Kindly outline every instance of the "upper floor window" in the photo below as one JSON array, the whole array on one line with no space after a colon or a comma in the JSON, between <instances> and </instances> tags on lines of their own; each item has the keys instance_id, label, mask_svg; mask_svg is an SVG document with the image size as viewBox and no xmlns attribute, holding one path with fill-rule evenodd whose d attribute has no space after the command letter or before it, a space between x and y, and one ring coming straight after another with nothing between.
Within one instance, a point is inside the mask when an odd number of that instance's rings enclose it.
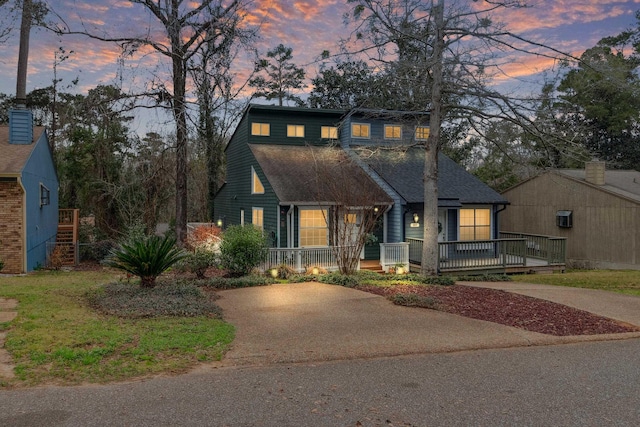
<instances>
[{"instance_id":1,"label":"upper floor window","mask_svg":"<svg viewBox=\"0 0 640 427\"><path fill-rule=\"evenodd\" d=\"M265 190L263 185L253 166L251 168L252 181L251 194L264 194Z\"/></svg>"},{"instance_id":2,"label":"upper floor window","mask_svg":"<svg viewBox=\"0 0 640 427\"><path fill-rule=\"evenodd\" d=\"M354 138L370 138L370 124L365 124L353 123L351 126L351 136Z\"/></svg>"},{"instance_id":3,"label":"upper floor window","mask_svg":"<svg viewBox=\"0 0 640 427\"><path fill-rule=\"evenodd\" d=\"M304 137L305 130L304 125L287 125L287 137Z\"/></svg>"},{"instance_id":4,"label":"upper floor window","mask_svg":"<svg viewBox=\"0 0 640 427\"><path fill-rule=\"evenodd\" d=\"M429 136L430 132L430 128L425 126L417 126L415 132L415 139L418 140L427 140Z\"/></svg>"},{"instance_id":5,"label":"upper floor window","mask_svg":"<svg viewBox=\"0 0 640 427\"><path fill-rule=\"evenodd\" d=\"M251 126L251 135L258 136L269 136L270 134L270 124L268 123L252 123Z\"/></svg>"},{"instance_id":6,"label":"upper floor window","mask_svg":"<svg viewBox=\"0 0 640 427\"><path fill-rule=\"evenodd\" d=\"M338 137L338 128L333 126L322 126L321 129L321 138L326 139L337 139Z\"/></svg>"},{"instance_id":7,"label":"upper floor window","mask_svg":"<svg viewBox=\"0 0 640 427\"><path fill-rule=\"evenodd\" d=\"M385 125L384 128L384 138L387 139L401 139L402 135L402 129L400 125Z\"/></svg>"},{"instance_id":8,"label":"upper floor window","mask_svg":"<svg viewBox=\"0 0 640 427\"><path fill-rule=\"evenodd\" d=\"M491 237L490 227L491 221L491 216L490 209L460 209L460 236L459 240L465 241L476 240L489 240Z\"/></svg>"}]
</instances>

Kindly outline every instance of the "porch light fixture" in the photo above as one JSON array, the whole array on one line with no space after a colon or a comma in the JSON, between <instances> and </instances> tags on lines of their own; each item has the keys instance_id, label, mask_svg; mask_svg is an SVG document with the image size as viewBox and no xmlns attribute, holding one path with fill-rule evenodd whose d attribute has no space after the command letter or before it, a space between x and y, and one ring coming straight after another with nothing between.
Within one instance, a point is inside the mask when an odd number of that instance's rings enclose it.
<instances>
[{"instance_id":1,"label":"porch light fixture","mask_svg":"<svg viewBox=\"0 0 640 427\"><path fill-rule=\"evenodd\" d=\"M216 223L217 226L221 228L222 228L223 224L223 222L222 218L219 218Z\"/></svg>"},{"instance_id":2,"label":"porch light fixture","mask_svg":"<svg viewBox=\"0 0 640 427\"><path fill-rule=\"evenodd\" d=\"M413 213L413 222L415 223L419 223L419 215L417 213Z\"/></svg>"}]
</instances>

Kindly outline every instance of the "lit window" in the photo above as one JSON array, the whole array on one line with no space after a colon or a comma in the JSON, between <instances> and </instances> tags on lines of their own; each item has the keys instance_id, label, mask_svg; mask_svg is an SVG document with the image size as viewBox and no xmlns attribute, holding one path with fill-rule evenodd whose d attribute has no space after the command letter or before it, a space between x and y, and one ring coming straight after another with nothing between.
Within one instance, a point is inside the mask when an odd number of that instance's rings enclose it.
<instances>
[{"instance_id":1,"label":"lit window","mask_svg":"<svg viewBox=\"0 0 640 427\"><path fill-rule=\"evenodd\" d=\"M357 222L357 214L355 213L349 213L344 215L344 223L347 224L356 224Z\"/></svg>"},{"instance_id":2,"label":"lit window","mask_svg":"<svg viewBox=\"0 0 640 427\"><path fill-rule=\"evenodd\" d=\"M254 208L256 207L252 208L252 224L256 227L263 229L263 215L264 211L263 208Z\"/></svg>"},{"instance_id":3,"label":"lit window","mask_svg":"<svg viewBox=\"0 0 640 427\"><path fill-rule=\"evenodd\" d=\"M287 137L304 137L304 133L305 129L304 130L304 125L287 125Z\"/></svg>"},{"instance_id":4,"label":"lit window","mask_svg":"<svg viewBox=\"0 0 640 427\"><path fill-rule=\"evenodd\" d=\"M300 212L300 228L299 232L300 236L300 247L319 246L328 246L328 230L326 218L327 216L327 211L320 209L302 209Z\"/></svg>"},{"instance_id":5,"label":"lit window","mask_svg":"<svg viewBox=\"0 0 640 427\"><path fill-rule=\"evenodd\" d=\"M430 128L425 126L417 126L415 132L415 139L418 140L427 140L429 136L430 132Z\"/></svg>"},{"instance_id":6,"label":"lit window","mask_svg":"<svg viewBox=\"0 0 640 427\"><path fill-rule=\"evenodd\" d=\"M252 123L251 128L251 134L255 136L269 136L270 134L270 124L268 123Z\"/></svg>"},{"instance_id":7,"label":"lit window","mask_svg":"<svg viewBox=\"0 0 640 427\"><path fill-rule=\"evenodd\" d=\"M337 139L338 137L338 129L337 127L329 126L322 126L321 129L321 138L326 139Z\"/></svg>"},{"instance_id":8,"label":"lit window","mask_svg":"<svg viewBox=\"0 0 640 427\"><path fill-rule=\"evenodd\" d=\"M463 241L478 240L489 240L491 237L490 229L491 215L489 209L460 209L460 235L459 240Z\"/></svg>"},{"instance_id":9,"label":"lit window","mask_svg":"<svg viewBox=\"0 0 640 427\"><path fill-rule=\"evenodd\" d=\"M50 191L47 187L42 184L40 184L40 207L51 204L50 203Z\"/></svg>"},{"instance_id":10,"label":"lit window","mask_svg":"<svg viewBox=\"0 0 640 427\"><path fill-rule=\"evenodd\" d=\"M352 133L352 137L355 138L370 138L370 124L359 124L355 123L351 125Z\"/></svg>"},{"instance_id":11,"label":"lit window","mask_svg":"<svg viewBox=\"0 0 640 427\"><path fill-rule=\"evenodd\" d=\"M251 194L264 194L265 191L262 183L252 165L251 169L252 175L252 181Z\"/></svg>"},{"instance_id":12,"label":"lit window","mask_svg":"<svg viewBox=\"0 0 640 427\"><path fill-rule=\"evenodd\" d=\"M385 125L384 128L384 138L387 139L401 139L402 135L402 131L401 126L397 125Z\"/></svg>"}]
</instances>

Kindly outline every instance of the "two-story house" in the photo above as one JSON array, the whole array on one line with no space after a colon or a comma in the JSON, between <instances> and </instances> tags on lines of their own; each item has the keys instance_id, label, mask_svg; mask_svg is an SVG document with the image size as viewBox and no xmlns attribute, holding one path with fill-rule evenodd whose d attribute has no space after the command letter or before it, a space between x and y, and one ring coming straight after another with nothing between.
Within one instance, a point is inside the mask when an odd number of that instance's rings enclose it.
<instances>
[{"instance_id":1,"label":"two-story house","mask_svg":"<svg viewBox=\"0 0 640 427\"><path fill-rule=\"evenodd\" d=\"M385 210L380 225L375 231L378 242L384 244L404 242L409 238L421 238L423 231L422 215L424 203L423 177L424 149L420 147L429 136L428 114L356 109L351 111L250 105L245 111L225 151L227 168L226 181L215 198L213 218L225 226L236 224L253 224L263 229L273 248L325 247L331 245L326 213L336 204L330 198L331 193L313 165L320 161L334 162L342 168L339 175L357 192L366 192L370 204ZM439 237L440 241L463 241L486 240L498 237L498 213L508 203L505 199L444 155L440 155L438 183ZM366 259L380 260L380 245L368 245L362 256ZM331 157L316 155L321 147L332 147Z\"/></svg>"}]
</instances>

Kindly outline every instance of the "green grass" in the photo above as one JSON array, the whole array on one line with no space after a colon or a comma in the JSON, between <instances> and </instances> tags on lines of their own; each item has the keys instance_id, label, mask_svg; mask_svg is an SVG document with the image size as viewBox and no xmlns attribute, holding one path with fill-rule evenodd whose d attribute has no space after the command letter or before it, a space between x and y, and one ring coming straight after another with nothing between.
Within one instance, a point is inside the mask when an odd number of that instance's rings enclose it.
<instances>
[{"instance_id":1,"label":"green grass","mask_svg":"<svg viewBox=\"0 0 640 427\"><path fill-rule=\"evenodd\" d=\"M3 323L0 327L8 331L5 346L14 358L16 378L2 384L21 386L52 384L101 383L170 372L183 372L201 361L219 360L235 335L233 326L212 317L163 317L136 319L126 319L99 314L88 306L86 292L101 284L114 280L116 274L108 272L52 272L44 271L25 276L0 278L0 296L18 299L18 317L7 325Z\"/></svg>"},{"instance_id":2,"label":"green grass","mask_svg":"<svg viewBox=\"0 0 640 427\"><path fill-rule=\"evenodd\" d=\"M571 270L565 273L521 275L516 275L512 276L513 280L519 282L565 286L583 288L598 289L633 295L640 296L640 271L636 270Z\"/></svg>"}]
</instances>

